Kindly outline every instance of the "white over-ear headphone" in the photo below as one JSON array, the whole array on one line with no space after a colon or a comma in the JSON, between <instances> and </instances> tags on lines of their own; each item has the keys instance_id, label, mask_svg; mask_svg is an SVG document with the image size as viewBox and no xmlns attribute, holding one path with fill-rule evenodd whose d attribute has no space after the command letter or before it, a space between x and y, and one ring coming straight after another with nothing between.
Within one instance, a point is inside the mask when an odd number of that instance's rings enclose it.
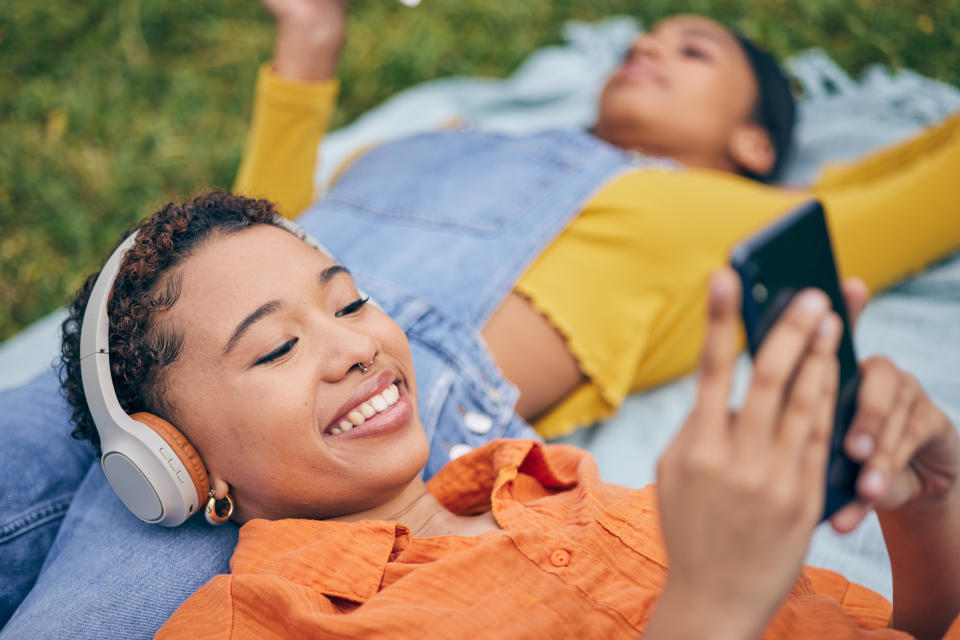
<instances>
[{"instance_id":1,"label":"white over-ear headphone","mask_svg":"<svg viewBox=\"0 0 960 640\"><path fill-rule=\"evenodd\" d=\"M126 506L141 520L166 526L177 526L199 510L207 499L210 485L205 467L199 455L182 433L169 422L153 414L143 412L127 415L118 401L110 370L108 302L123 258L135 242L139 232L134 232L121 243L108 259L97 278L88 300L82 321L80 347L82 385L89 408L100 437L102 466L110 484ZM296 224L277 216L274 224L292 233L328 257L332 257L326 249Z\"/></svg>"}]
</instances>

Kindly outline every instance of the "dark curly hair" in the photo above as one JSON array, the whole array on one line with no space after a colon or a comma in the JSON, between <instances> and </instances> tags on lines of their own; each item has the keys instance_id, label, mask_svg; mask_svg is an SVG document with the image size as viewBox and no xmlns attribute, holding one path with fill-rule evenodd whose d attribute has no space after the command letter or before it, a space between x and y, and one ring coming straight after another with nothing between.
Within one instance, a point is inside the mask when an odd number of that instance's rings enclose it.
<instances>
[{"instance_id":1,"label":"dark curly hair","mask_svg":"<svg viewBox=\"0 0 960 640\"><path fill-rule=\"evenodd\" d=\"M228 234L259 224L275 224L276 210L270 202L221 192L211 192L182 204L170 203L130 230L124 236L139 230L138 238L121 263L108 304L111 375L118 399L125 412L147 411L162 416L169 415L169 407L164 400L164 368L176 360L182 348L183 336L177 329L156 322L156 314L170 308L178 300L181 290L181 276L175 271L178 265L214 234ZM80 334L83 317L98 272L89 276L71 303L68 316L61 326L62 341L60 379L64 394L72 409L73 438L90 440L99 453L100 441L82 386L80 360Z\"/></svg>"},{"instance_id":2,"label":"dark curly hair","mask_svg":"<svg viewBox=\"0 0 960 640\"><path fill-rule=\"evenodd\" d=\"M770 170L764 174L756 174L748 171L744 172L749 178L766 183L772 182L779 178L786 160L792 147L797 114L796 102L792 94L789 80L774 56L762 49L741 33L731 29L731 32L741 47L755 76L758 87L758 96L754 105L752 119L766 130L775 152L775 161Z\"/></svg>"}]
</instances>

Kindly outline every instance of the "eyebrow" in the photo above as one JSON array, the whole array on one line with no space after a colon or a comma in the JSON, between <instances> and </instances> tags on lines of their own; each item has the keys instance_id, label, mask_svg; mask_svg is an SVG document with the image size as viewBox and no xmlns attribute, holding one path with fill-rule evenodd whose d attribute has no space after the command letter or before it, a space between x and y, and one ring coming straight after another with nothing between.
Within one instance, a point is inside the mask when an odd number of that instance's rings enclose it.
<instances>
[{"instance_id":1,"label":"eyebrow","mask_svg":"<svg viewBox=\"0 0 960 640\"><path fill-rule=\"evenodd\" d=\"M321 271L318 277L319 286L325 286L337 275L341 273L351 274L349 270L341 265L334 265Z\"/></svg>"},{"instance_id":2,"label":"eyebrow","mask_svg":"<svg viewBox=\"0 0 960 640\"><path fill-rule=\"evenodd\" d=\"M717 43L723 46L728 46L729 44L726 38L715 32L701 27L688 27L683 30L683 35L691 35L704 37Z\"/></svg>"},{"instance_id":3,"label":"eyebrow","mask_svg":"<svg viewBox=\"0 0 960 640\"><path fill-rule=\"evenodd\" d=\"M236 345L248 329L258 321L280 310L283 305L277 300L272 300L259 307L247 316L238 324L230 338L224 346L223 355L227 355ZM348 269L340 265L334 265L324 269L318 274L317 281L320 286L324 287L337 275L341 273L350 273Z\"/></svg>"}]
</instances>

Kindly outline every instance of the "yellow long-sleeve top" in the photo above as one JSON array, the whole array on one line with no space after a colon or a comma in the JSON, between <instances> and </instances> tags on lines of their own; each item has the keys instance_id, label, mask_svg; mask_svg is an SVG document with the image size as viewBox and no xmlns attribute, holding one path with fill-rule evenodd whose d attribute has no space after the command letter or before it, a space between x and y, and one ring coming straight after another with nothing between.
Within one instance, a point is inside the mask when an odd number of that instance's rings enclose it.
<instances>
[{"instance_id":1,"label":"yellow long-sleeve top","mask_svg":"<svg viewBox=\"0 0 960 640\"><path fill-rule=\"evenodd\" d=\"M600 189L571 223L535 261L514 287L531 301L565 337L588 380L536 423L537 430L546 437L556 437L609 415L630 392L656 386L694 368L705 325L705 282L710 272L726 263L732 245L805 199L817 196L825 206L841 273L862 277L872 289L883 288L960 247L960 115L956 116L909 142L885 150L853 165L829 169L809 191L790 191L764 185L726 172L698 169L674 171L639 169L622 174ZM251 132L235 189L247 195L270 198L287 217L297 216L312 200L316 151L335 107L337 82L306 84L281 79L264 65L258 78Z\"/></svg>"}]
</instances>

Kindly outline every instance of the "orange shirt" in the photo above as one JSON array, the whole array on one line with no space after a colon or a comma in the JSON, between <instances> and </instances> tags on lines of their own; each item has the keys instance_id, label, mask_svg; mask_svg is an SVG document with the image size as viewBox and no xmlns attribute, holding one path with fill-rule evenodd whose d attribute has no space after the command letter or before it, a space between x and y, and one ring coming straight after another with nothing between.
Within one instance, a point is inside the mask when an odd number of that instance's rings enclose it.
<instances>
[{"instance_id":1,"label":"orange shirt","mask_svg":"<svg viewBox=\"0 0 960 640\"><path fill-rule=\"evenodd\" d=\"M447 464L429 483L429 490L452 512L474 515L491 509L502 530L471 537L413 538L404 526L390 521L332 522L307 520L251 521L242 528L229 575L217 576L186 601L159 632L157 638L497 638L637 638L647 621L666 578L666 555L660 532L654 486L633 490L603 483L590 455L573 447L499 439ZM886 628L891 608L884 598L829 571L806 569L770 624L763 638L903 638L907 635ZM951 637L960 636L956 622Z\"/></svg>"}]
</instances>

